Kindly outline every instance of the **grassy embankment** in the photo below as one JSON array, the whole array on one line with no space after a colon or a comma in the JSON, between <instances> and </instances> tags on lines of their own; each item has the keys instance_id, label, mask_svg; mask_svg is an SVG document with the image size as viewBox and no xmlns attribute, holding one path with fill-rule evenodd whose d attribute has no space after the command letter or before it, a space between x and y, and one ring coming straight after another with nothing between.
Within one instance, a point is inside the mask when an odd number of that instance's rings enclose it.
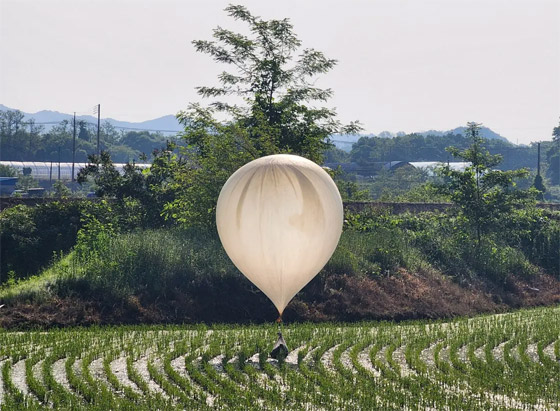
<instances>
[{"instance_id":1,"label":"grassy embankment","mask_svg":"<svg viewBox=\"0 0 560 411\"><path fill-rule=\"evenodd\" d=\"M486 237L480 245L458 230L453 216L437 213L393 215L380 212L348 215L345 229L338 248L325 268L296 298L287 309L285 320L343 320L433 318L501 311L516 307L557 303L560 299L558 272L560 229L556 214L545 215L539 210L539 230L516 227L516 237L508 235L506 240L498 236ZM106 323L171 322L209 322L268 321L276 317L271 303L236 270L225 254L214 231L160 229L117 233L100 230L79 236L78 244L69 252L35 277L5 286L0 291L0 304L4 304L2 326Z\"/></svg>"}]
</instances>

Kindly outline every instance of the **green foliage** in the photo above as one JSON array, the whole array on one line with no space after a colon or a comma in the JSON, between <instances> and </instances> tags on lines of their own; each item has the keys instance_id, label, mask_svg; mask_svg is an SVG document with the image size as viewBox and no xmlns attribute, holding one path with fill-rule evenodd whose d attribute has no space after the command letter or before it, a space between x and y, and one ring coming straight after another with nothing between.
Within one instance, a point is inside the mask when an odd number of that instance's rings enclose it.
<instances>
[{"instance_id":1,"label":"green foliage","mask_svg":"<svg viewBox=\"0 0 560 411\"><path fill-rule=\"evenodd\" d=\"M549 162L548 175L549 175L551 184L556 185L556 186L560 185L560 150L553 151L552 148L550 152L549 150L548 161Z\"/></svg>"},{"instance_id":2,"label":"green foliage","mask_svg":"<svg viewBox=\"0 0 560 411\"><path fill-rule=\"evenodd\" d=\"M29 160L32 153L39 149L40 143L40 133L42 130L42 126L37 126L33 120L28 121L24 121L24 114L18 110L12 111L8 110L6 111L0 111L0 134L1 158L19 161Z\"/></svg>"},{"instance_id":3,"label":"green foliage","mask_svg":"<svg viewBox=\"0 0 560 411\"><path fill-rule=\"evenodd\" d=\"M442 180L435 176L431 175L429 171L408 166L404 166L393 170L381 170L375 176L368 178L358 177L352 174L337 171L335 177L340 192L344 200L356 200L360 201L373 199L376 200L390 202L449 202L449 196L439 190L436 184Z\"/></svg>"},{"instance_id":4,"label":"green foliage","mask_svg":"<svg viewBox=\"0 0 560 411\"><path fill-rule=\"evenodd\" d=\"M37 230L35 222L33 209L22 205L18 205L4 210L0 214L0 242L2 246L0 250L1 254L0 283L7 280L7 272L16 270L20 272L27 272L34 271L26 265L33 262L27 257L30 249L37 249L38 241Z\"/></svg>"},{"instance_id":5,"label":"green foliage","mask_svg":"<svg viewBox=\"0 0 560 411\"><path fill-rule=\"evenodd\" d=\"M56 180L53 184L51 190L51 195L56 198L66 198L70 196L71 195L71 191L64 182L60 180Z\"/></svg>"},{"instance_id":6,"label":"green foliage","mask_svg":"<svg viewBox=\"0 0 560 411\"><path fill-rule=\"evenodd\" d=\"M186 129L184 137L188 141L189 147L184 156L185 166L176 167L172 182L168 186L175 194L175 198L164 206L164 216L175 220L185 226L212 226L215 222L215 206L221 188L229 176L242 165L260 156L248 145L247 131L235 124L222 124L204 114L201 108L197 119L192 121ZM177 164L182 158L175 157L170 159L170 164Z\"/></svg>"},{"instance_id":7,"label":"green foliage","mask_svg":"<svg viewBox=\"0 0 560 411\"><path fill-rule=\"evenodd\" d=\"M336 183L339 191L344 201L367 201L371 199L368 189L361 189L359 185L353 181L337 180Z\"/></svg>"},{"instance_id":8,"label":"green foliage","mask_svg":"<svg viewBox=\"0 0 560 411\"><path fill-rule=\"evenodd\" d=\"M18 176L18 170L10 166L6 165L0 164L0 177L14 177Z\"/></svg>"},{"instance_id":9,"label":"green foliage","mask_svg":"<svg viewBox=\"0 0 560 411\"><path fill-rule=\"evenodd\" d=\"M19 176L16 185L16 189L27 190L30 188L37 187L38 183L32 176L28 175L21 175L23 176Z\"/></svg>"},{"instance_id":10,"label":"green foliage","mask_svg":"<svg viewBox=\"0 0 560 411\"><path fill-rule=\"evenodd\" d=\"M58 260L60 254L68 252L76 243L79 232L83 236L92 231L96 223L101 224L103 229L110 227L114 232L125 231L138 226L138 217L133 206L126 204L122 207L113 205L105 201L68 201L60 202L56 201L40 204L34 207L20 205L8 208L0 212L0 241L2 245L0 259L0 283L6 280L6 273L13 271L16 279L26 278L36 274L54 260Z\"/></svg>"},{"instance_id":11,"label":"green foliage","mask_svg":"<svg viewBox=\"0 0 560 411\"><path fill-rule=\"evenodd\" d=\"M552 135L553 141L550 147L546 152L547 161L549 166L548 167L547 174L550 179L550 183L553 185L560 186L560 125L553 129Z\"/></svg>"},{"instance_id":12,"label":"green foliage","mask_svg":"<svg viewBox=\"0 0 560 411\"><path fill-rule=\"evenodd\" d=\"M366 252L361 256L382 265L382 269L394 272L396 268L402 267L413 271L430 266L448 275L461 279L467 278L484 277L500 282L512 275L522 275L529 276L542 269L554 275L560 275L558 263L560 259L560 225L557 213L548 214L542 210L528 208L513 210L509 217L503 219L500 229L482 236L480 244L472 240L472 236L467 228L469 224L464 216L445 213L404 214L394 215L378 210L368 210L358 213L347 213L345 223L348 231L371 233L368 241L363 237ZM353 261L350 272L357 272L357 258L344 257L349 261ZM338 261L337 251L332 261ZM357 244L353 244L352 248L361 249ZM344 237L339 247L343 247ZM397 264L390 264L391 260Z\"/></svg>"},{"instance_id":13,"label":"green foliage","mask_svg":"<svg viewBox=\"0 0 560 411\"><path fill-rule=\"evenodd\" d=\"M173 199L175 189L173 177L184 164L172 151L175 147L172 143L168 143L167 150L153 151L154 159L150 168L144 170L132 163L127 163L124 167L122 176L116 169L108 152L104 151L99 156L93 155L89 157L89 164L79 172L77 181L82 184L92 180L96 188L96 196L101 197L107 197L115 200L115 207L122 218L121 225L126 225L128 229L139 227L154 227L171 224L171 221L166 221L162 214L165 204Z\"/></svg>"},{"instance_id":14,"label":"green foliage","mask_svg":"<svg viewBox=\"0 0 560 411\"><path fill-rule=\"evenodd\" d=\"M549 184L553 186L560 186L560 125L553 128L552 135L552 142L543 142L541 143L546 154L545 175L549 178ZM556 187L551 187L554 193ZM556 196L556 200L560 197Z\"/></svg>"},{"instance_id":15,"label":"green foliage","mask_svg":"<svg viewBox=\"0 0 560 411\"><path fill-rule=\"evenodd\" d=\"M86 281L89 287L108 300L115 299L125 299L132 295L140 295L153 299L165 299L178 286L184 287L194 281L217 281L225 275L239 275L223 251L216 236L203 231L153 230L120 234L117 235L111 225L104 225L92 218L80 232L74 262L77 271L76 276Z\"/></svg>"},{"instance_id":16,"label":"green foliage","mask_svg":"<svg viewBox=\"0 0 560 411\"><path fill-rule=\"evenodd\" d=\"M65 203L53 202L39 205L35 207L20 205L3 210L0 214L1 263L0 268L2 274L13 270L16 274L16 278L23 278L37 273L39 269L47 265L52 259L54 253L68 250L74 245L80 221L80 204L71 202ZM0 283L6 279L0 278Z\"/></svg>"},{"instance_id":17,"label":"green foliage","mask_svg":"<svg viewBox=\"0 0 560 411\"><path fill-rule=\"evenodd\" d=\"M491 155L483 146L484 141L479 135L479 125L475 123L468 123L467 133L472 143L470 147L464 150L450 146L449 151L452 155L470 163L470 166L463 171L454 170L448 166L441 167L440 173L446 180L441 192L449 193L451 200L459 207L461 215L465 220L466 224L465 228L470 228L476 235L477 242L480 243L483 235L498 230L502 222L512 211L516 207L534 204L535 191L515 190L515 180L528 177L528 169L506 171L494 170L493 167L500 163L502 157L498 155Z\"/></svg>"},{"instance_id":18,"label":"green foliage","mask_svg":"<svg viewBox=\"0 0 560 411\"><path fill-rule=\"evenodd\" d=\"M497 237L503 241L509 246L521 250L530 262L535 265L544 269L550 273L555 275L560 276L560 216L558 212L551 212L531 207L514 210L500 230Z\"/></svg>"},{"instance_id":19,"label":"green foliage","mask_svg":"<svg viewBox=\"0 0 560 411\"><path fill-rule=\"evenodd\" d=\"M406 191L385 189L382 191L382 195L379 198L380 201L424 203L447 203L450 201L449 196L444 193L432 182L427 182L422 184L412 185L410 189Z\"/></svg>"},{"instance_id":20,"label":"green foliage","mask_svg":"<svg viewBox=\"0 0 560 411\"><path fill-rule=\"evenodd\" d=\"M161 134L146 132L148 131L130 131L123 135L118 141L120 145L128 148L132 151L133 155L128 157L127 162L134 158L142 160L140 153L144 154L146 160L150 157L153 151L156 150L161 149L166 146L166 139ZM116 158L114 149L110 150L113 158Z\"/></svg>"},{"instance_id":21,"label":"green foliage","mask_svg":"<svg viewBox=\"0 0 560 411\"><path fill-rule=\"evenodd\" d=\"M206 108L196 104L191 105L189 110L179 113L178 118L186 127L182 136L187 145L184 153L188 160L188 167L175 176L177 192L176 200L167 205L165 211L167 216L175 218L185 225L206 225L214 223L215 204L221 187L232 173L245 163L262 156L280 153L292 153L304 156L318 163L322 162L324 150L329 146L329 136L337 132L350 132L359 129L356 123L343 127L336 119L336 114L332 109L311 107L312 102L326 102L333 92L311 86L316 76L328 72L337 62L312 49L305 49L296 55L301 43L287 19L266 21L252 15L244 6L228 6L226 10L230 16L248 26L250 37L219 27L214 29L214 41L198 40L193 42L197 51L210 55L215 61L232 67L234 72L224 72L219 75L220 87L199 87L198 92L203 97L237 96L243 102L244 106L222 102L214 102ZM226 120L215 120L216 111L225 116Z\"/></svg>"},{"instance_id":22,"label":"green foliage","mask_svg":"<svg viewBox=\"0 0 560 411\"><path fill-rule=\"evenodd\" d=\"M408 166L404 166L393 170L381 170L367 185L371 194L372 198L384 201L393 201L400 196L404 196L413 189L432 180L427 171Z\"/></svg>"},{"instance_id":23,"label":"green foliage","mask_svg":"<svg viewBox=\"0 0 560 411\"><path fill-rule=\"evenodd\" d=\"M217 62L227 64L234 68L234 73L224 72L219 76L221 87L198 87L199 94L204 97L216 97L234 94L243 98L248 103L246 107L232 106L225 103L214 103L212 107L229 114L246 129L256 149L262 154L272 154L271 150L290 151L320 162L324 150L328 145L325 141L333 133L347 129L335 120L335 112L325 108L311 108L307 104L314 101L326 102L332 95L331 89L323 90L310 85L315 76L328 72L334 67L336 61L325 57L322 53L312 49L304 49L298 56L294 56L302 44L293 31L293 27L287 19L266 21L252 14L243 6L230 5L225 9L231 17L246 24L251 34L251 38L219 27L214 30L215 41L198 40L193 42L197 50L210 55ZM356 130L352 124L349 129Z\"/></svg>"},{"instance_id":24,"label":"green foliage","mask_svg":"<svg viewBox=\"0 0 560 411\"><path fill-rule=\"evenodd\" d=\"M334 180L337 186L343 201L365 201L370 200L370 194L368 190L361 188L359 184L351 180L351 176L339 170L330 173L334 175Z\"/></svg>"},{"instance_id":25,"label":"green foliage","mask_svg":"<svg viewBox=\"0 0 560 411\"><path fill-rule=\"evenodd\" d=\"M115 224L110 220L102 216L89 213L83 213L81 217L81 227L77 233L77 240L74 249L76 255L81 256L86 255L94 257L101 250L105 250L111 237L116 234Z\"/></svg>"},{"instance_id":26,"label":"green foliage","mask_svg":"<svg viewBox=\"0 0 560 411\"><path fill-rule=\"evenodd\" d=\"M406 232L395 226L389 225L383 225L370 228L366 231L348 230L344 232L339 245L331 259L324 269L325 273L333 275L342 275L342 274L373 277L383 275L392 275L397 273L400 268L415 270L425 266L425 262L412 247Z\"/></svg>"},{"instance_id":27,"label":"green foliage","mask_svg":"<svg viewBox=\"0 0 560 411\"><path fill-rule=\"evenodd\" d=\"M238 272L226 255L214 230L200 228L185 230L174 228L126 231L126 225L110 203L102 203L81 212L75 249L65 256L56 256L55 263L38 277L22 282L19 273L12 273L12 284L0 293L1 303L28 301L37 303L55 298L72 297L103 302L111 306L139 298L144 306L172 303L173 309L186 310L178 318L195 318L199 321L215 321L218 314L224 320L238 321L254 308L261 319L275 314L266 297ZM560 256L560 219L558 213L529 208L516 210L504 221L500 231L484 235L478 245L464 228L466 223L464 217L451 213L393 214L381 209L368 209L359 213L346 212L345 228L335 253L319 275L299 297L304 301L314 301L325 296L339 279L348 278L357 281L384 276L398 276L402 271L416 274L441 273L467 284L495 282L502 288L513 278L543 272L558 276ZM45 228L37 229L40 222L20 210L12 220L12 236L21 229L19 242L9 243L11 255L23 257L21 262L30 260L30 250L52 247L53 235L47 239L39 236ZM270 307L270 312L261 310L263 306Z\"/></svg>"},{"instance_id":28,"label":"green foliage","mask_svg":"<svg viewBox=\"0 0 560 411\"><path fill-rule=\"evenodd\" d=\"M350 157L349 153L345 152L346 151L340 149L333 145L325 150L324 155L324 161L326 164L331 163L346 163L350 162Z\"/></svg>"}]
</instances>

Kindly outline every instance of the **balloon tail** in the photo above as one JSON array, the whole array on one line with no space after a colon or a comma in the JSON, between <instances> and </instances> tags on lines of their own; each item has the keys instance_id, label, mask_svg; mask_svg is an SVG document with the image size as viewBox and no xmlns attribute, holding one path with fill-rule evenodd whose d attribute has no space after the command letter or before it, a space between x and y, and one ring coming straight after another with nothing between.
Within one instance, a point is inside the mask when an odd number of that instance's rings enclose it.
<instances>
[{"instance_id":1,"label":"balloon tail","mask_svg":"<svg viewBox=\"0 0 560 411\"><path fill-rule=\"evenodd\" d=\"M276 321L276 322L278 325L278 333L281 335L283 331L283 323L282 314L279 314L279 316Z\"/></svg>"}]
</instances>

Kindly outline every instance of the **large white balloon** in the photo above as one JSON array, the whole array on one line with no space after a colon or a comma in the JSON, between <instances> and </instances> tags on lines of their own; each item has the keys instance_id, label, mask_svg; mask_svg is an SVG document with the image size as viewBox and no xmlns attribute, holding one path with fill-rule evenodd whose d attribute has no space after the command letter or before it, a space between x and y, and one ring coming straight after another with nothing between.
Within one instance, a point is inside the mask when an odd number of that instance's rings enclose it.
<instances>
[{"instance_id":1,"label":"large white balloon","mask_svg":"<svg viewBox=\"0 0 560 411\"><path fill-rule=\"evenodd\" d=\"M222 243L229 257L242 273L269 297L281 314L288 303L325 265L336 248L341 234L343 221L343 206L337 187L329 175L315 163L299 156L282 154L263 157L246 164L234 173L223 186L218 200L216 214L218 232Z\"/></svg>"}]
</instances>

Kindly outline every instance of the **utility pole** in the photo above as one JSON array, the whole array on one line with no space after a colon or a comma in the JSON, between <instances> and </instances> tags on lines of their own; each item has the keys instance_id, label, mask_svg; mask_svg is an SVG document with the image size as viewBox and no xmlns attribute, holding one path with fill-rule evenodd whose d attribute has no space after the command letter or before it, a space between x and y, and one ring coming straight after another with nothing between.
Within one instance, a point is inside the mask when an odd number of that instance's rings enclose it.
<instances>
[{"instance_id":1,"label":"utility pole","mask_svg":"<svg viewBox=\"0 0 560 411\"><path fill-rule=\"evenodd\" d=\"M540 175L540 170L541 156L541 152L540 147L541 149L541 143L539 142L537 146L538 148L538 160L537 175L541 176Z\"/></svg>"},{"instance_id":2,"label":"utility pole","mask_svg":"<svg viewBox=\"0 0 560 411\"><path fill-rule=\"evenodd\" d=\"M59 145L58 150L58 179L60 182L61 174L61 163L60 165L61 157L61 149Z\"/></svg>"},{"instance_id":3,"label":"utility pole","mask_svg":"<svg viewBox=\"0 0 560 411\"><path fill-rule=\"evenodd\" d=\"M73 184L75 180L74 178L75 160L76 138L76 114L74 111L73 126L73 142L72 161L72 176L71 180Z\"/></svg>"},{"instance_id":4,"label":"utility pole","mask_svg":"<svg viewBox=\"0 0 560 411\"><path fill-rule=\"evenodd\" d=\"M98 116L97 133L97 154L99 157L100 153L100 104L98 104L97 111Z\"/></svg>"}]
</instances>

